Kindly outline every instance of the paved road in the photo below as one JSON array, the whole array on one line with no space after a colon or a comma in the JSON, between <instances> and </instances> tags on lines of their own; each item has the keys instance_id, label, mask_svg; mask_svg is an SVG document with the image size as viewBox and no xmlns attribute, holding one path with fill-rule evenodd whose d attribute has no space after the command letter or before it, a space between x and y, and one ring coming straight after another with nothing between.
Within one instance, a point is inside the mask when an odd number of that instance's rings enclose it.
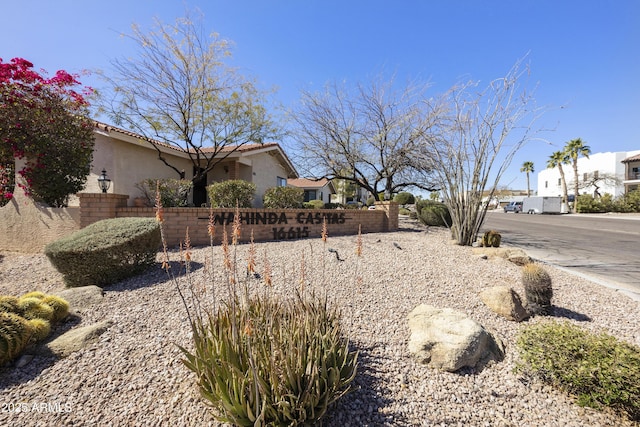
<instances>
[{"instance_id":1,"label":"paved road","mask_svg":"<svg viewBox=\"0 0 640 427\"><path fill-rule=\"evenodd\" d=\"M487 213L482 232L492 228L499 231L505 244L522 248L532 257L567 269L575 273L586 276L605 285L619 289L640 301L640 216L586 215L534 215L506 213L498 211Z\"/></svg>"}]
</instances>

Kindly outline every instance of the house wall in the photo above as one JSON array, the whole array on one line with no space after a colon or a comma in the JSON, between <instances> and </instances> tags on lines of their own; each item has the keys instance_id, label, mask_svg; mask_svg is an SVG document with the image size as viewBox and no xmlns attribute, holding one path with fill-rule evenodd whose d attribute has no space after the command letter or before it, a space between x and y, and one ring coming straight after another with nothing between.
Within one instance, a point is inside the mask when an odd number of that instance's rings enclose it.
<instances>
[{"instance_id":1,"label":"house wall","mask_svg":"<svg viewBox=\"0 0 640 427\"><path fill-rule=\"evenodd\" d=\"M592 173L597 171L601 176L605 174L615 175L619 179L619 184L615 185L602 183L599 190L600 194L610 193L615 197L624 194L624 186L622 182L625 178L625 166L621 161L630 156L640 153L640 151L634 151L632 152L609 152L592 154L589 158L580 157L578 160L578 177L581 182L585 173ZM539 172L537 177L538 191L538 196L562 196L562 191L561 184L559 184L560 176L558 167L551 169L546 169ZM563 165L569 195L573 193L574 174L572 165ZM580 189L581 194L593 194L595 188L588 188Z\"/></svg>"},{"instance_id":2,"label":"house wall","mask_svg":"<svg viewBox=\"0 0 640 427\"><path fill-rule=\"evenodd\" d=\"M100 132L96 132L94 155L89 176L83 193L96 193L101 191L98 186L97 179L103 169L107 170L107 174L112 181L108 193L113 194L129 194L128 204L133 205L133 199L143 194L134 186L139 182L146 179L179 178L177 173L158 159L157 153L148 142L134 139L127 142L112 138ZM193 167L190 160L181 158L171 154L163 153L168 162L180 170L185 170L185 179L193 179ZM76 198L74 205L80 205Z\"/></svg>"},{"instance_id":3,"label":"house wall","mask_svg":"<svg viewBox=\"0 0 640 427\"><path fill-rule=\"evenodd\" d=\"M251 169L241 169L241 178L256 184L256 195L254 199L254 207L258 208L263 207L263 196L267 189L278 186L277 177L287 178L288 174L286 170L275 157L268 153L263 153L257 154L251 158Z\"/></svg>"}]
</instances>

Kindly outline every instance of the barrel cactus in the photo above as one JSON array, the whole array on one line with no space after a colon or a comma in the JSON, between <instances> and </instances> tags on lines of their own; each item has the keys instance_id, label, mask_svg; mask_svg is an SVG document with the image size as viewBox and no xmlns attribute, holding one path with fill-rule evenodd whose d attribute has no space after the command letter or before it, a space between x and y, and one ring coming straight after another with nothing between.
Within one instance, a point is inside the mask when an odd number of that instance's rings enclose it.
<instances>
[{"instance_id":1,"label":"barrel cactus","mask_svg":"<svg viewBox=\"0 0 640 427\"><path fill-rule=\"evenodd\" d=\"M551 278L546 270L538 264L531 263L524 266L522 272L522 280L525 290L525 297L527 304L527 310L534 315L549 315L551 312L551 301L553 294Z\"/></svg>"},{"instance_id":2,"label":"barrel cactus","mask_svg":"<svg viewBox=\"0 0 640 427\"><path fill-rule=\"evenodd\" d=\"M499 247L501 242L501 235L498 231L492 230L488 230L490 231L485 232L482 238L482 242L481 242L483 247Z\"/></svg>"},{"instance_id":3,"label":"barrel cactus","mask_svg":"<svg viewBox=\"0 0 640 427\"><path fill-rule=\"evenodd\" d=\"M27 319L13 313L0 312L0 366L11 360L19 354L25 348L33 334L33 330Z\"/></svg>"},{"instance_id":4,"label":"barrel cactus","mask_svg":"<svg viewBox=\"0 0 640 427\"><path fill-rule=\"evenodd\" d=\"M54 315L54 310L51 306L47 304L42 302L42 299L34 297L21 297L19 300L18 305L20 309L20 314L28 320L38 318L42 319L49 320L53 319Z\"/></svg>"}]
</instances>

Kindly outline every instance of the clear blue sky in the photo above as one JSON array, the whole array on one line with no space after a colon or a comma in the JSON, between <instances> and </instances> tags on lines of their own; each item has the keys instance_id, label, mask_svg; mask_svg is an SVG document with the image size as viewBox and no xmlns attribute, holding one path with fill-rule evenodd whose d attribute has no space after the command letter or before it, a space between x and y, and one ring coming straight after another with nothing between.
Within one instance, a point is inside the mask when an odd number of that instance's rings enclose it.
<instances>
[{"instance_id":1,"label":"clear blue sky","mask_svg":"<svg viewBox=\"0 0 640 427\"><path fill-rule=\"evenodd\" d=\"M128 32L133 22L147 29L155 15L167 23L184 14L185 7L197 7L204 13L207 29L235 42L233 64L259 81L264 88L277 87L276 100L289 108L298 101L300 88L319 88L328 81L343 80L350 82L365 81L382 70L396 73L399 79L416 78L433 82L432 95L442 93L461 79L488 80L504 76L516 60L529 53L532 80L539 83L536 97L538 104L559 107L547 113L540 123L557 130L544 136L549 143L535 140L519 152L501 183L512 188L526 188L526 179L519 169L524 161L534 161L536 172L545 169L547 157L571 139L581 137L595 152L640 150L640 0L601 1L597 0L525 0L513 1L471 0L407 1L353 0L288 0L205 0L109 0L22 0L3 3L0 9L0 57L7 61L17 55L52 73L59 69L70 71L101 69L108 73L110 59L132 53L131 46L119 33ZM82 82L98 87L102 84L93 77L84 77Z\"/></svg>"}]
</instances>

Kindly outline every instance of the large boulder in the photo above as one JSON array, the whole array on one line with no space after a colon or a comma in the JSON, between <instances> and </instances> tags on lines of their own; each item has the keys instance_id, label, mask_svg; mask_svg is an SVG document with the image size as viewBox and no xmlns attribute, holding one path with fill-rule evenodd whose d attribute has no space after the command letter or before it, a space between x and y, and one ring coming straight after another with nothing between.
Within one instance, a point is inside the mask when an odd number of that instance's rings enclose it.
<instances>
[{"instance_id":1,"label":"large boulder","mask_svg":"<svg viewBox=\"0 0 640 427\"><path fill-rule=\"evenodd\" d=\"M112 325L112 321L103 321L98 323L73 329L67 332L48 343L45 346L50 352L60 357L65 357L76 351L77 351L92 343L96 342L101 334L102 334Z\"/></svg>"},{"instance_id":2,"label":"large boulder","mask_svg":"<svg viewBox=\"0 0 640 427\"><path fill-rule=\"evenodd\" d=\"M408 316L408 321L411 332L409 344L409 350L419 361L437 369L453 372L465 367L473 368L482 366L491 360L501 360L504 356L504 345L477 322L461 312L447 308L442 309L424 304L420 304Z\"/></svg>"},{"instance_id":3,"label":"large boulder","mask_svg":"<svg viewBox=\"0 0 640 427\"><path fill-rule=\"evenodd\" d=\"M508 320L513 321L520 322L529 317L529 314L523 306L520 296L511 288L506 286L496 286L482 290L479 294L482 301L494 312L504 317Z\"/></svg>"},{"instance_id":4,"label":"large boulder","mask_svg":"<svg viewBox=\"0 0 640 427\"><path fill-rule=\"evenodd\" d=\"M500 247L496 248L492 247L473 247L472 252L477 255L484 256L491 258L503 258L517 265L522 266L531 262L531 259L524 250L517 248L504 248Z\"/></svg>"}]
</instances>

